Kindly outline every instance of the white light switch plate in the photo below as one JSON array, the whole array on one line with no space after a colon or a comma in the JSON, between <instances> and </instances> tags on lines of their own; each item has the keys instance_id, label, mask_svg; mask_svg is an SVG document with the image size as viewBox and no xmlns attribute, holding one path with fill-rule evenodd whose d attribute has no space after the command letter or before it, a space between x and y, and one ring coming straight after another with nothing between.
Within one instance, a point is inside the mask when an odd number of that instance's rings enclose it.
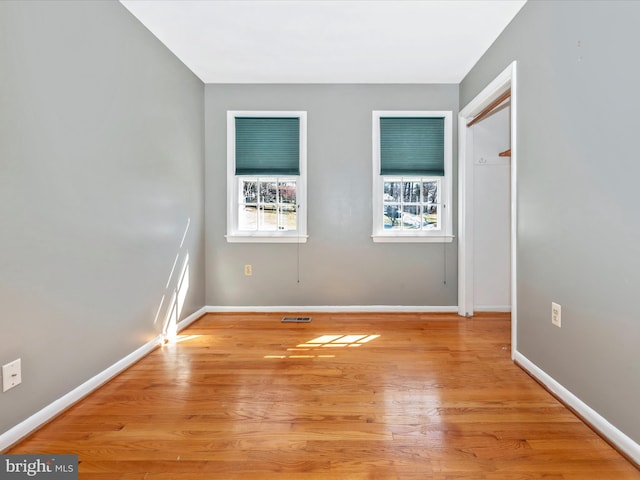
<instances>
[{"instance_id":1,"label":"white light switch plate","mask_svg":"<svg viewBox=\"0 0 640 480\"><path fill-rule=\"evenodd\" d=\"M3 393L21 383L21 359L18 359L2 366L2 375Z\"/></svg>"}]
</instances>

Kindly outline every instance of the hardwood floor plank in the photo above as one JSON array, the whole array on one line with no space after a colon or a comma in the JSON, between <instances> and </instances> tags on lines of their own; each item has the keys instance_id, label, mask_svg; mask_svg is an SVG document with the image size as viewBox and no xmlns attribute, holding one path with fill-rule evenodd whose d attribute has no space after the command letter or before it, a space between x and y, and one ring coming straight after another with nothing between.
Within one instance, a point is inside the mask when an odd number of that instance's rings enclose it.
<instances>
[{"instance_id":1,"label":"hardwood floor plank","mask_svg":"<svg viewBox=\"0 0 640 480\"><path fill-rule=\"evenodd\" d=\"M510 360L510 322L507 314L483 314L468 320L452 314L312 314L311 324L281 324L281 314L206 314L182 334L176 343L158 349L12 449L10 453L78 453L80 478L90 480L283 479L480 480L548 479L571 480L640 480L640 471L606 443Z\"/></svg>"}]
</instances>

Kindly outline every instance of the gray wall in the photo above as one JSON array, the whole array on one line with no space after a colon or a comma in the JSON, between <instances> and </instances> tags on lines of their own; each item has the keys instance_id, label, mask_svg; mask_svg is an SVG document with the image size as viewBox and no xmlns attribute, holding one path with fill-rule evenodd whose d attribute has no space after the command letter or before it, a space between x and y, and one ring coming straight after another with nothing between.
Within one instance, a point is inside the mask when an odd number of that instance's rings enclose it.
<instances>
[{"instance_id":1,"label":"gray wall","mask_svg":"<svg viewBox=\"0 0 640 480\"><path fill-rule=\"evenodd\" d=\"M518 350L634 440L640 443L640 320L636 303L640 281L640 225L637 220L640 167L637 151L638 121L638 79L640 75L637 48L640 43L640 2L561 2L529 1L461 84L461 105L465 105L512 61L518 60L518 286ZM549 315L552 300L562 305L562 330L552 326Z\"/></svg>"},{"instance_id":2,"label":"gray wall","mask_svg":"<svg viewBox=\"0 0 640 480\"><path fill-rule=\"evenodd\" d=\"M457 244L374 244L371 238L372 230L372 110L451 110L458 115L458 85L207 85L205 89L206 173L206 218L207 304L215 306L406 305L457 305ZM308 112L308 244L229 244L226 240L226 110L303 110ZM253 264L253 277L244 277L243 264ZM446 255L446 285L443 284ZM297 272L299 254L300 283ZM454 144L454 164L457 157Z\"/></svg>"},{"instance_id":3,"label":"gray wall","mask_svg":"<svg viewBox=\"0 0 640 480\"><path fill-rule=\"evenodd\" d=\"M153 323L162 297L176 287L176 277L167 282L176 254L182 264L188 252L190 260L190 288L182 315L190 313L204 305L203 208L204 143L204 86L118 2L4 2L0 2L0 319L0 365L22 357L23 384L0 395L0 432L7 430L144 344L160 332L162 320ZM179 248L189 218L190 224L183 247Z\"/></svg>"}]
</instances>

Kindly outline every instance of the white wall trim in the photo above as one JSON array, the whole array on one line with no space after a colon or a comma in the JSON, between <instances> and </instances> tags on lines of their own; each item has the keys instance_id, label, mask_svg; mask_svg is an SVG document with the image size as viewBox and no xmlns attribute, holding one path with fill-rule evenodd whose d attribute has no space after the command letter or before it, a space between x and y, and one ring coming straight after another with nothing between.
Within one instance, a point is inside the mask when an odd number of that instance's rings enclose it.
<instances>
[{"instance_id":1,"label":"white wall trim","mask_svg":"<svg viewBox=\"0 0 640 480\"><path fill-rule=\"evenodd\" d=\"M391 235L380 234L371 236L374 243L452 243L455 237L454 235L447 236L443 236L411 235L401 235L403 234Z\"/></svg>"},{"instance_id":2,"label":"white wall trim","mask_svg":"<svg viewBox=\"0 0 640 480\"><path fill-rule=\"evenodd\" d=\"M474 290L473 286L474 270L474 265L472 253L474 242L473 216L472 212L473 208L474 188L473 175L470 171L469 158L473 158L474 130L466 128L467 117L463 115L464 110L458 115L458 139L459 143L458 150L458 299L459 315L469 317L473 316L474 300Z\"/></svg>"},{"instance_id":3,"label":"white wall trim","mask_svg":"<svg viewBox=\"0 0 640 480\"><path fill-rule=\"evenodd\" d=\"M452 210L453 186L453 112L449 110L436 111L428 110L384 110L373 110L372 115L372 194L373 210L372 237L374 242L433 242L450 243L453 238L453 214ZM380 149L380 121L382 117L433 117L444 118L444 176L440 188L441 216L439 229L419 231L394 233L383 228L383 177L380 173L381 154ZM431 236L432 240L424 240ZM394 236L398 240L391 240Z\"/></svg>"},{"instance_id":4,"label":"white wall trim","mask_svg":"<svg viewBox=\"0 0 640 480\"><path fill-rule=\"evenodd\" d=\"M362 312L380 313L389 312L399 312L450 313L454 313L458 311L458 306L409 306L387 305L350 305L348 306L209 306L205 307L206 313L231 313L254 312L262 313L279 312L287 313L298 312L339 313Z\"/></svg>"},{"instance_id":5,"label":"white wall trim","mask_svg":"<svg viewBox=\"0 0 640 480\"><path fill-rule=\"evenodd\" d=\"M539 381L568 406L576 412L589 424L637 464L640 465L640 445L623 433L553 378L523 355L516 351L514 361L522 368Z\"/></svg>"},{"instance_id":6,"label":"white wall trim","mask_svg":"<svg viewBox=\"0 0 640 480\"><path fill-rule=\"evenodd\" d=\"M474 310L477 312L511 312L511 306L509 305L476 305Z\"/></svg>"},{"instance_id":7,"label":"white wall trim","mask_svg":"<svg viewBox=\"0 0 640 480\"><path fill-rule=\"evenodd\" d=\"M4 451L21 440L91 393L150 353L162 343L164 336L159 334L131 353L61 397L23 421L0 435L0 452ZM181 321L178 325L178 332L206 313L205 308L201 308Z\"/></svg>"},{"instance_id":8,"label":"white wall trim","mask_svg":"<svg viewBox=\"0 0 640 480\"><path fill-rule=\"evenodd\" d=\"M177 325L177 331L179 332L189 326L197 320L207 312L205 307L201 307L200 309L186 317L181 321Z\"/></svg>"},{"instance_id":9,"label":"white wall trim","mask_svg":"<svg viewBox=\"0 0 640 480\"><path fill-rule=\"evenodd\" d=\"M473 282L473 193L472 156L468 152L469 143L473 140L472 133L466 126L467 122L481 111L504 92L511 89L511 136L510 140L512 153L511 158L511 315L511 343L512 347L511 354L514 360L517 349L517 164L517 63L515 60L458 113L458 191L459 199L458 210L458 314L472 317L474 309Z\"/></svg>"},{"instance_id":10,"label":"white wall trim","mask_svg":"<svg viewBox=\"0 0 640 480\"><path fill-rule=\"evenodd\" d=\"M228 243L306 243L307 235L307 111L247 111L227 110L227 233L225 237ZM296 192L297 204L297 229L293 231L274 231L273 234L263 231L258 232L254 235L238 230L238 200L241 196L238 191L239 187L239 178L235 173L236 160L235 156L236 134L235 119L243 117L297 117L299 121L300 134L299 139L299 175L282 175L282 177L294 177L298 178Z\"/></svg>"}]
</instances>

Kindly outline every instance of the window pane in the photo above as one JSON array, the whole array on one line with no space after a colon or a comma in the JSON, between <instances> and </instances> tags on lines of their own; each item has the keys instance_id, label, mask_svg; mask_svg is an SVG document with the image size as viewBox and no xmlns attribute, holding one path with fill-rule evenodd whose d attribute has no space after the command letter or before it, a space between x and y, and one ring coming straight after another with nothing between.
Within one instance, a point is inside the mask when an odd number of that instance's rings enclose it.
<instances>
[{"instance_id":1,"label":"window pane","mask_svg":"<svg viewBox=\"0 0 640 480\"><path fill-rule=\"evenodd\" d=\"M276 181L260 181L260 203L264 204L271 203L276 203L277 198Z\"/></svg>"},{"instance_id":2,"label":"window pane","mask_svg":"<svg viewBox=\"0 0 640 480\"><path fill-rule=\"evenodd\" d=\"M284 205L280 207L279 218L279 230L297 230L297 205Z\"/></svg>"},{"instance_id":3,"label":"window pane","mask_svg":"<svg viewBox=\"0 0 640 480\"><path fill-rule=\"evenodd\" d=\"M279 200L281 204L294 205L296 204L296 181L284 181L278 183L279 195Z\"/></svg>"},{"instance_id":4,"label":"window pane","mask_svg":"<svg viewBox=\"0 0 640 480\"><path fill-rule=\"evenodd\" d=\"M416 203L420 202L420 181L403 181L402 189L403 201L409 203Z\"/></svg>"},{"instance_id":5,"label":"window pane","mask_svg":"<svg viewBox=\"0 0 640 480\"><path fill-rule=\"evenodd\" d=\"M400 214L400 210L399 206L395 205L385 205L383 209L383 221L384 229L398 230L401 229Z\"/></svg>"},{"instance_id":6,"label":"window pane","mask_svg":"<svg viewBox=\"0 0 640 480\"><path fill-rule=\"evenodd\" d=\"M424 181L423 183L423 187L424 203L439 203L438 198L438 181Z\"/></svg>"},{"instance_id":7,"label":"window pane","mask_svg":"<svg viewBox=\"0 0 640 480\"><path fill-rule=\"evenodd\" d=\"M395 178L388 177L383 179L383 228L388 231L400 231L439 230L441 221L440 216L440 178L417 177Z\"/></svg>"},{"instance_id":8,"label":"window pane","mask_svg":"<svg viewBox=\"0 0 640 480\"><path fill-rule=\"evenodd\" d=\"M402 212L402 221L404 229L421 229L422 219L420 214L421 210L421 207L412 205L410 206L404 206Z\"/></svg>"},{"instance_id":9,"label":"window pane","mask_svg":"<svg viewBox=\"0 0 640 480\"><path fill-rule=\"evenodd\" d=\"M439 207L435 205L428 205L423 207L423 223L422 230L433 230L439 228Z\"/></svg>"},{"instance_id":10,"label":"window pane","mask_svg":"<svg viewBox=\"0 0 640 480\"><path fill-rule=\"evenodd\" d=\"M401 181L384 181L384 192L383 199L386 203L386 201L400 202L401 192Z\"/></svg>"},{"instance_id":11,"label":"window pane","mask_svg":"<svg viewBox=\"0 0 640 480\"><path fill-rule=\"evenodd\" d=\"M274 231L278 230L276 204L268 204L266 205L260 205L258 212L258 229L268 231Z\"/></svg>"},{"instance_id":12,"label":"window pane","mask_svg":"<svg viewBox=\"0 0 640 480\"><path fill-rule=\"evenodd\" d=\"M243 196L242 203L250 203L254 204L257 203L257 182L254 180L242 180L241 183L242 194Z\"/></svg>"},{"instance_id":13,"label":"window pane","mask_svg":"<svg viewBox=\"0 0 640 480\"><path fill-rule=\"evenodd\" d=\"M250 206L240 205L239 208L238 222L238 226L239 230L246 231L255 231L257 228L257 206Z\"/></svg>"}]
</instances>

